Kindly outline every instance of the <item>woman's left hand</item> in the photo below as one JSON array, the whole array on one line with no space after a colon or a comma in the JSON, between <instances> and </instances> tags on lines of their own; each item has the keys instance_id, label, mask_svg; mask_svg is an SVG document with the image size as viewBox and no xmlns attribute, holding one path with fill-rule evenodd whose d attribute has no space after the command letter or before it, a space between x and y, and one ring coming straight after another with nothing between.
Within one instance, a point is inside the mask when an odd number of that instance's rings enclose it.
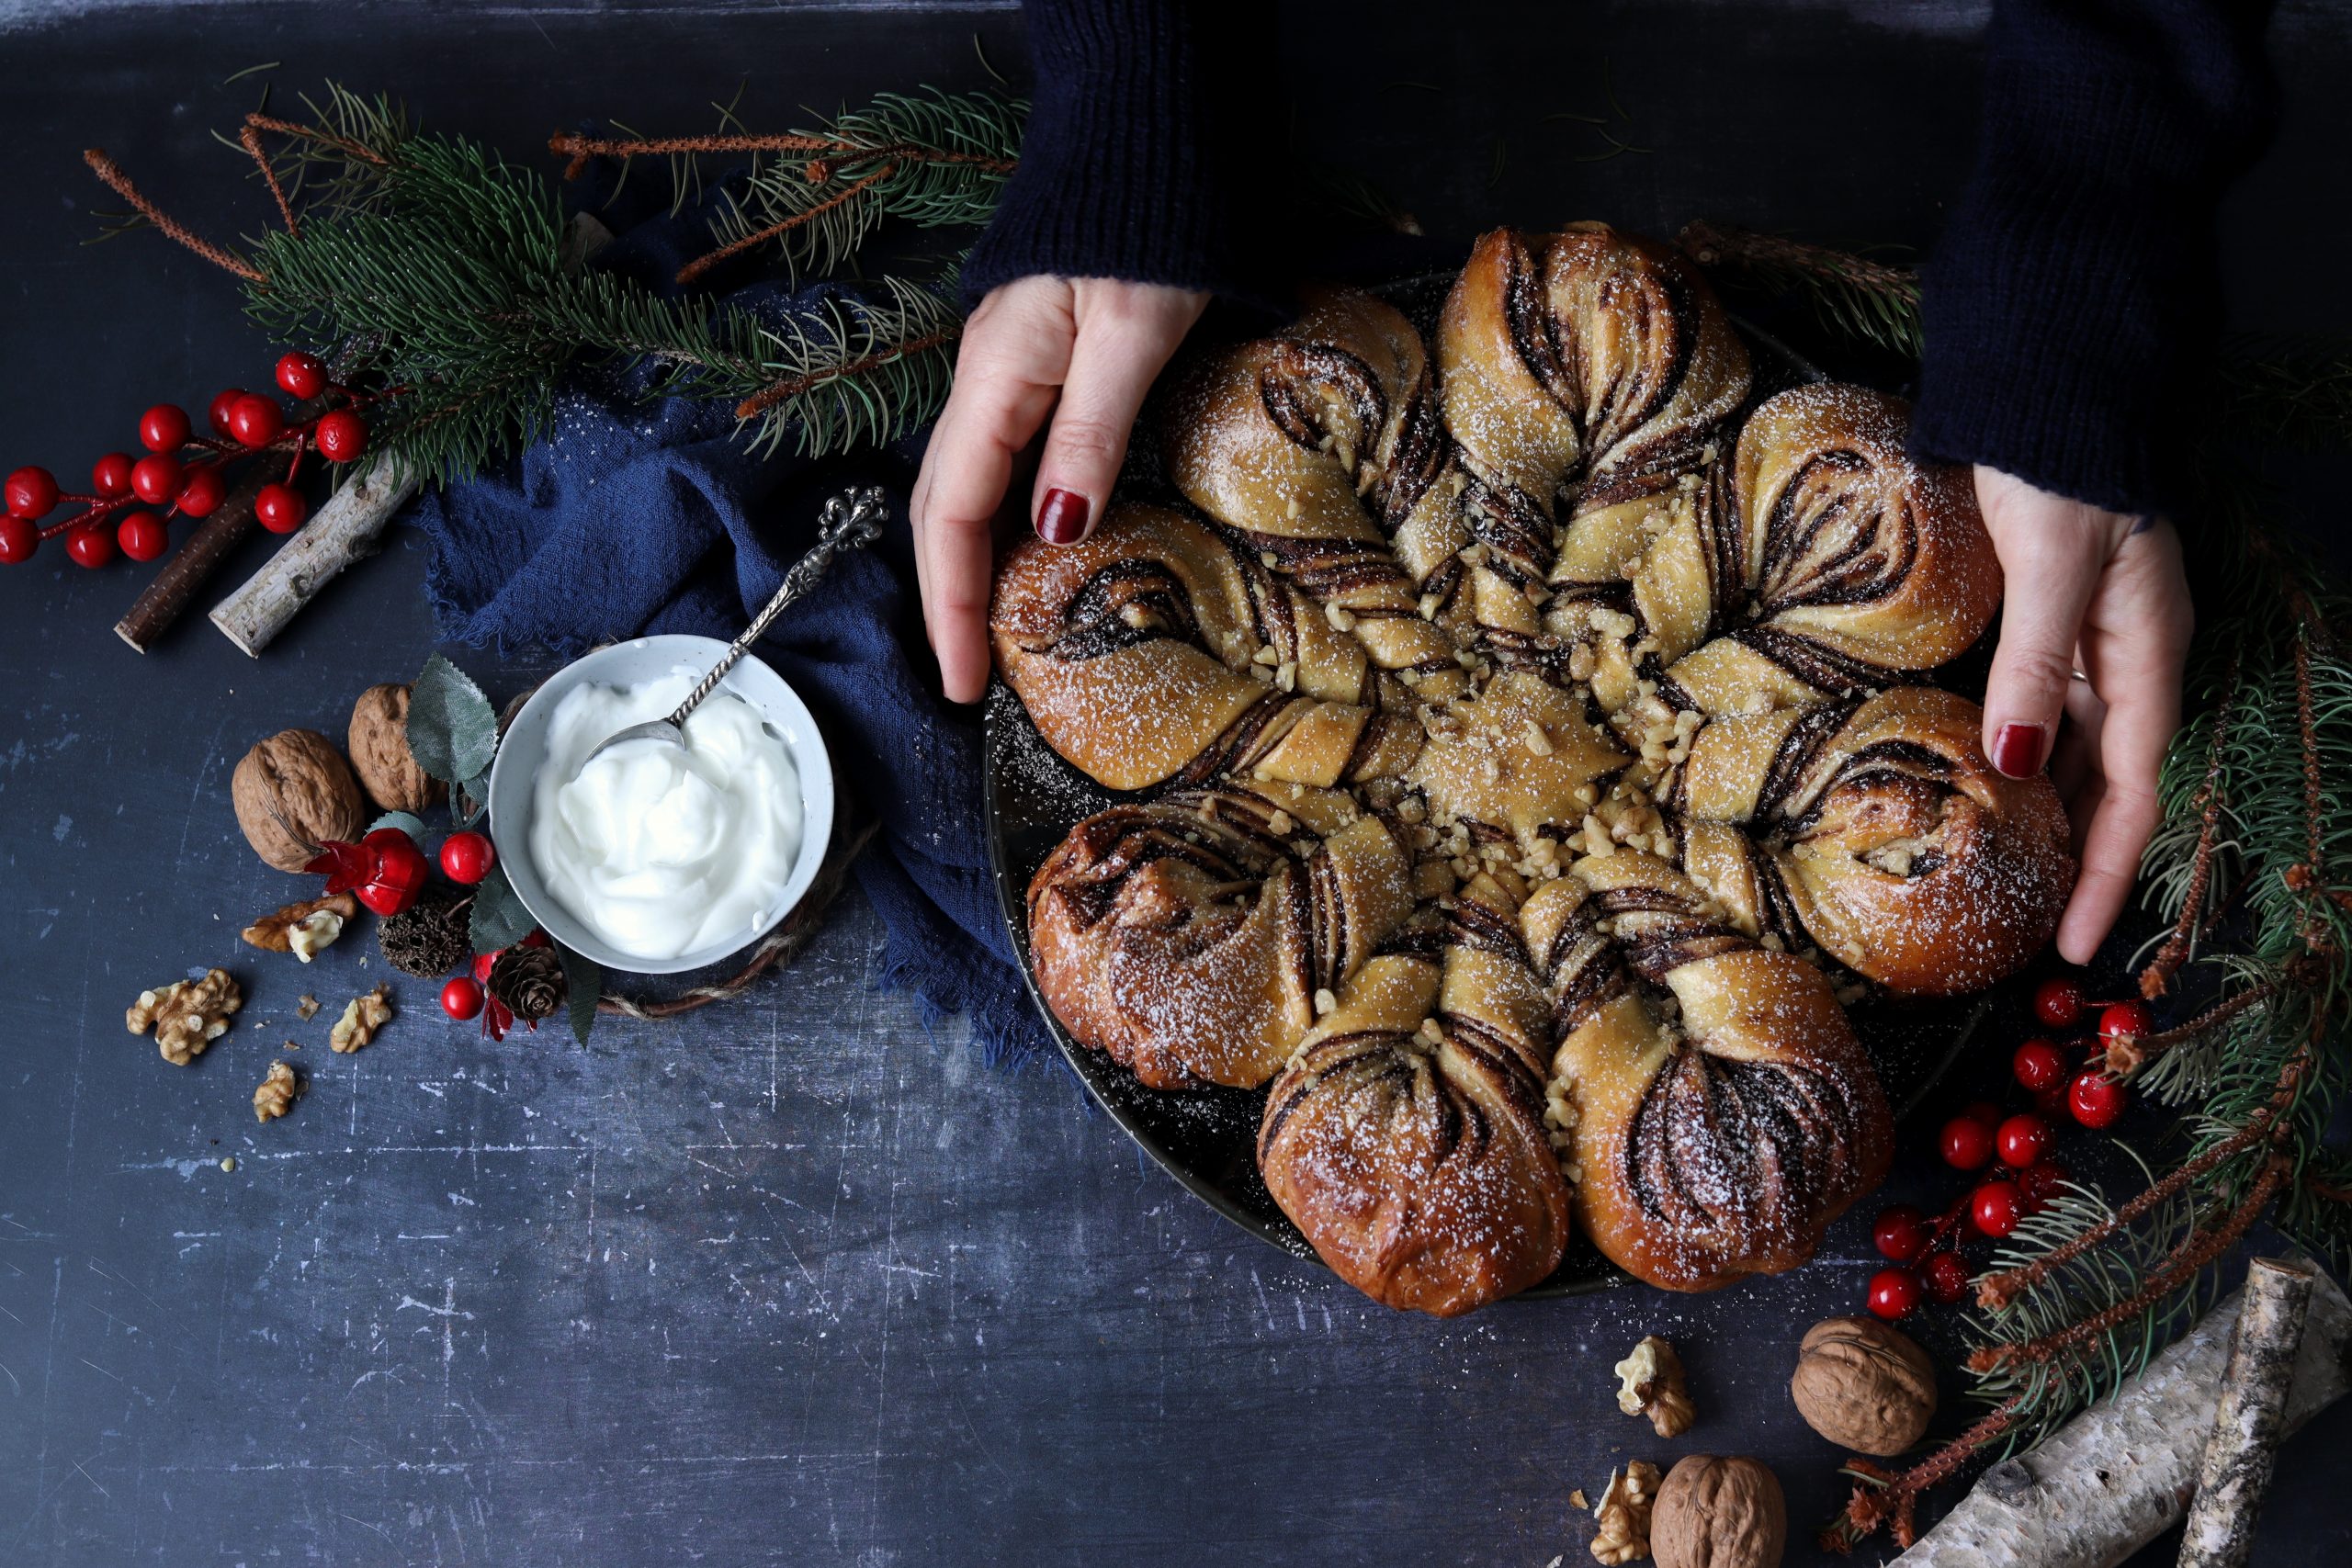
<instances>
[{"instance_id":1,"label":"woman's left hand","mask_svg":"<svg viewBox=\"0 0 2352 1568\"><path fill-rule=\"evenodd\" d=\"M2007 580L2003 620L1986 691L1984 740L1988 758L2005 775L2029 777L2048 761L2071 818L2082 870L2055 939L2062 956L2078 964L2088 961L2114 924L2135 882L2141 857L2160 818L2157 784L2162 758L2180 721L2182 679L2193 616L2177 536L2162 519L2118 514L2044 491L2013 476L1980 465L1974 471L1975 491Z\"/></svg>"}]
</instances>

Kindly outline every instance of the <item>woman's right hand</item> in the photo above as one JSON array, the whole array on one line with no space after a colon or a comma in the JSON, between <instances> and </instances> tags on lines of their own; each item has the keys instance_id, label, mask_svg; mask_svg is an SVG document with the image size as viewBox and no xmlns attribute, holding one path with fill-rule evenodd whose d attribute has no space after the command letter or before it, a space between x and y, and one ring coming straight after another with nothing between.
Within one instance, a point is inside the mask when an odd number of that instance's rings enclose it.
<instances>
[{"instance_id":1,"label":"woman's right hand","mask_svg":"<svg viewBox=\"0 0 2352 1568\"><path fill-rule=\"evenodd\" d=\"M926 626L950 701L973 702L984 693L990 660L986 624L992 576L992 525L1011 481L1017 457L1052 414L1029 509L1037 533L1052 544L1073 544L1086 536L1108 502L1144 395L1207 304L1207 294L1164 286L1104 279L1032 276L1002 285L989 293L966 324L952 390L925 453L911 503L915 552Z\"/></svg>"}]
</instances>

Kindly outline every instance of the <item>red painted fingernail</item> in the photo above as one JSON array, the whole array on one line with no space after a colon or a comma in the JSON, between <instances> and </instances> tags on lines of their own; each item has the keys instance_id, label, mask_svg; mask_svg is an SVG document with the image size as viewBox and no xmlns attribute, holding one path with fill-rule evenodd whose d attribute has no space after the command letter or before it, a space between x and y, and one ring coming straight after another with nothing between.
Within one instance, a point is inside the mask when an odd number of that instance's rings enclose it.
<instances>
[{"instance_id":1,"label":"red painted fingernail","mask_svg":"<svg viewBox=\"0 0 2352 1568\"><path fill-rule=\"evenodd\" d=\"M1057 545L1075 544L1084 537L1087 532L1091 504L1087 496L1057 487L1046 491L1037 515L1035 528L1038 535L1047 542Z\"/></svg>"},{"instance_id":2,"label":"red painted fingernail","mask_svg":"<svg viewBox=\"0 0 2352 1568\"><path fill-rule=\"evenodd\" d=\"M2041 765L2045 730L2041 725L2009 723L2002 726L1996 734L1991 760L1998 772L2012 778L2026 778L2037 773Z\"/></svg>"}]
</instances>

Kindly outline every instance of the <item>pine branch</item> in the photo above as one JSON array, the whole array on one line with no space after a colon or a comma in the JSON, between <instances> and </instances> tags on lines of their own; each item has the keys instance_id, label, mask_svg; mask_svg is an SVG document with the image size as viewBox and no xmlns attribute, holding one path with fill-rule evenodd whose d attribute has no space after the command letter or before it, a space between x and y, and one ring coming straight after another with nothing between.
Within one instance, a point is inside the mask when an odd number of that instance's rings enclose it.
<instances>
[{"instance_id":1,"label":"pine branch","mask_svg":"<svg viewBox=\"0 0 2352 1568\"><path fill-rule=\"evenodd\" d=\"M1777 295L1796 292L1807 296L1823 324L1834 333L1915 359L1922 353L1917 273L1839 251L1698 220L1686 225L1676 239L1679 246L1703 268L1737 270Z\"/></svg>"},{"instance_id":2,"label":"pine branch","mask_svg":"<svg viewBox=\"0 0 2352 1568\"><path fill-rule=\"evenodd\" d=\"M248 311L279 340L359 345L364 375L379 391L371 414L374 438L403 478L417 471L446 483L547 434L562 377L591 366L640 368L644 396L726 400L763 453L790 443L810 456L896 438L933 415L944 399L959 323L952 292L886 279L878 300L832 295L807 311L766 321L736 308L660 297L617 276L575 265L560 203L544 181L468 141L415 134L398 107L331 87L310 125L248 115L237 145L254 159L285 224L242 256L207 243L164 214L100 153L92 166L158 228L246 280ZM922 220L952 210L944 186L876 179L867 189L894 191L895 211Z\"/></svg>"},{"instance_id":3,"label":"pine branch","mask_svg":"<svg viewBox=\"0 0 2352 1568\"><path fill-rule=\"evenodd\" d=\"M611 139L561 133L550 140L550 150L570 158L565 175L575 178L591 156L682 158L673 170L682 202L687 179L699 181L702 155L743 152L755 154L747 176L727 188L727 209L713 223L718 249L682 269L678 281L693 282L725 259L773 245L792 273L832 274L853 258L878 226L894 218L925 228L983 225L992 214L1016 164L1027 104L989 93L952 94L930 88L918 95L887 94L809 130L775 136L726 133L670 139Z\"/></svg>"}]
</instances>

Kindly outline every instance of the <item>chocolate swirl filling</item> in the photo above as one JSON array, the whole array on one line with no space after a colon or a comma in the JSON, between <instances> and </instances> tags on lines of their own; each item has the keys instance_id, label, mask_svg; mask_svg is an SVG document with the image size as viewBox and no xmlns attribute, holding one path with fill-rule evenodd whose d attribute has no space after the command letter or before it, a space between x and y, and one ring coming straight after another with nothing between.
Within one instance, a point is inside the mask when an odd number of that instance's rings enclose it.
<instances>
[{"instance_id":1,"label":"chocolate swirl filling","mask_svg":"<svg viewBox=\"0 0 2352 1568\"><path fill-rule=\"evenodd\" d=\"M1646 1091L1624 1140L1623 1177L1644 1215L1667 1233L1690 1236L1795 1237L1814 1230L1825 1201L1850 1192L1860 1174L1854 1158L1863 1138L1856 1101L1829 1073L1810 1066L1740 1061L1717 1057L1687 1043L1675 1049Z\"/></svg>"}]
</instances>

